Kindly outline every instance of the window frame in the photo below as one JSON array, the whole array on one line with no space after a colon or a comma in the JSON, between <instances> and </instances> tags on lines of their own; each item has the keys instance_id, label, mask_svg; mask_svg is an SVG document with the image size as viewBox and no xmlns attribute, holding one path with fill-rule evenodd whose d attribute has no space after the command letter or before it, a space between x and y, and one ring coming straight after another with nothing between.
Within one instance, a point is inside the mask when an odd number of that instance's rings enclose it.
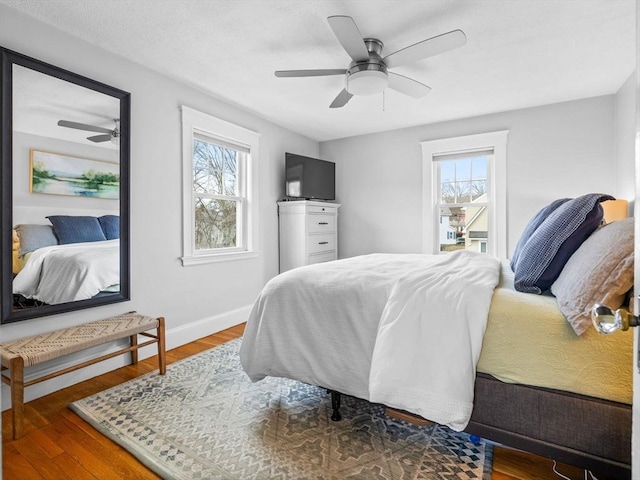
<instances>
[{"instance_id":1,"label":"window frame","mask_svg":"<svg viewBox=\"0 0 640 480\"><path fill-rule=\"evenodd\" d=\"M257 173L259 153L259 142L260 134L183 105L181 109L182 114L183 198L183 254L181 258L183 266L195 265L214 262L253 258L258 257L258 178ZM214 249L195 250L195 200L196 194L193 188L193 141L196 134L211 139L212 143L219 141L228 146L236 145L240 148L248 149L243 166L239 166L239 194L242 198L242 209L237 219L240 223L237 228L237 246Z\"/></svg>"},{"instance_id":2,"label":"window frame","mask_svg":"<svg viewBox=\"0 0 640 480\"><path fill-rule=\"evenodd\" d=\"M438 139L420 142L422 153L422 217L423 221L422 234L423 253L439 253L439 234L437 222L439 216L436 210L439 203L438 164L437 157L445 155L454 155L482 151L493 150L493 158L489 159L487 167L487 179L489 218L488 234L491 239L486 252L500 259L507 259L506 193L507 189L506 183L507 143L509 130L492 132L463 136Z\"/></svg>"}]
</instances>

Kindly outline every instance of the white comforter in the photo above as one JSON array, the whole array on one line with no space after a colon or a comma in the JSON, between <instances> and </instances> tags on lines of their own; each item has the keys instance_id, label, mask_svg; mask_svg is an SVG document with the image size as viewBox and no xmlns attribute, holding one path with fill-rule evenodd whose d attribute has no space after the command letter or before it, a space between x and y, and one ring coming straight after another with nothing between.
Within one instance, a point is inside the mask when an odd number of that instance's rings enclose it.
<instances>
[{"instance_id":1,"label":"white comforter","mask_svg":"<svg viewBox=\"0 0 640 480\"><path fill-rule=\"evenodd\" d=\"M464 429L471 415L476 364L479 357L492 294L499 279L499 261L489 256L466 251L460 251L447 255L393 254L373 254L295 269L275 277L265 287L256 302L246 327L240 354L243 367L253 382L268 376L286 377L413 412L457 430Z\"/></svg>"},{"instance_id":2,"label":"white comforter","mask_svg":"<svg viewBox=\"0 0 640 480\"><path fill-rule=\"evenodd\" d=\"M13 280L13 290L15 294L21 294L27 298L32 298L48 304L58 304L91 298L101 291L109 287L120 283L119 240L109 240L105 241L58 245L41 248L33 252L24 267Z\"/></svg>"}]
</instances>

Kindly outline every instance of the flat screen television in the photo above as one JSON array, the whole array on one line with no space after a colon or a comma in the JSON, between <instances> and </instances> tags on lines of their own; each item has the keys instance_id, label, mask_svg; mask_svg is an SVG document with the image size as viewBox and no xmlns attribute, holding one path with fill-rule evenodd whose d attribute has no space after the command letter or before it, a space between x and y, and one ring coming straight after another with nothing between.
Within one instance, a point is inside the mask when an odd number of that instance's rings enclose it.
<instances>
[{"instance_id":1,"label":"flat screen television","mask_svg":"<svg viewBox=\"0 0 640 480\"><path fill-rule=\"evenodd\" d=\"M335 163L328 161L304 156L291 153L286 153L285 158L285 175L286 179L285 190L286 197L293 199L302 199L335 200Z\"/></svg>"}]
</instances>

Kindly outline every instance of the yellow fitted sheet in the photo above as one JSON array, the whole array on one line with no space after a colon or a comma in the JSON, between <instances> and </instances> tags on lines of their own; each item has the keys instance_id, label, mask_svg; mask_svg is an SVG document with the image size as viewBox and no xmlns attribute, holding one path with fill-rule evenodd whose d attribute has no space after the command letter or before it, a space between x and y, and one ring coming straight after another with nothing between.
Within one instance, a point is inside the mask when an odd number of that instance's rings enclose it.
<instances>
[{"instance_id":1,"label":"yellow fitted sheet","mask_svg":"<svg viewBox=\"0 0 640 480\"><path fill-rule=\"evenodd\" d=\"M488 373L505 382L552 388L628 404L632 404L632 380L633 334L631 330L604 335L591 328L581 336L577 336L558 308L555 297L517 292L513 287L513 274L506 263L502 267L501 282L494 292L481 354L477 368L478 372Z\"/></svg>"}]
</instances>

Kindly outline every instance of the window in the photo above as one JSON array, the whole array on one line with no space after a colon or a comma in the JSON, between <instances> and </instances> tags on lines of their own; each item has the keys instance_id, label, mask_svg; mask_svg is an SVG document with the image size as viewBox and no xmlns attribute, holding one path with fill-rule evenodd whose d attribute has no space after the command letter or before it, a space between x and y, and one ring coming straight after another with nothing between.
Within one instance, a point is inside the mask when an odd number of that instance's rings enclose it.
<instances>
[{"instance_id":1,"label":"window","mask_svg":"<svg viewBox=\"0 0 640 480\"><path fill-rule=\"evenodd\" d=\"M249 150L241 146L228 144L205 134L193 133L193 163L194 233L195 251L204 251L218 249L233 249L243 245L242 236L242 222L245 200L243 176Z\"/></svg>"},{"instance_id":2,"label":"window","mask_svg":"<svg viewBox=\"0 0 640 480\"><path fill-rule=\"evenodd\" d=\"M493 155L493 150L457 154L434 155L433 159L437 181L437 199L436 212L439 217L438 228L440 229L439 238L447 238L446 242L440 242L438 246L439 253L462 249L481 251L481 238L487 239L487 234L489 215L487 191L487 183L488 165Z\"/></svg>"},{"instance_id":3,"label":"window","mask_svg":"<svg viewBox=\"0 0 640 480\"><path fill-rule=\"evenodd\" d=\"M258 134L208 115L183 106L182 110L183 124L183 178L184 197L183 201L184 225L183 265L257 256L255 249L257 234L257 197L255 175L258 147Z\"/></svg>"},{"instance_id":4,"label":"window","mask_svg":"<svg viewBox=\"0 0 640 480\"><path fill-rule=\"evenodd\" d=\"M421 142L423 157L423 252L436 253L465 249L491 254L506 259L506 146L508 131L490 133Z\"/></svg>"}]
</instances>

